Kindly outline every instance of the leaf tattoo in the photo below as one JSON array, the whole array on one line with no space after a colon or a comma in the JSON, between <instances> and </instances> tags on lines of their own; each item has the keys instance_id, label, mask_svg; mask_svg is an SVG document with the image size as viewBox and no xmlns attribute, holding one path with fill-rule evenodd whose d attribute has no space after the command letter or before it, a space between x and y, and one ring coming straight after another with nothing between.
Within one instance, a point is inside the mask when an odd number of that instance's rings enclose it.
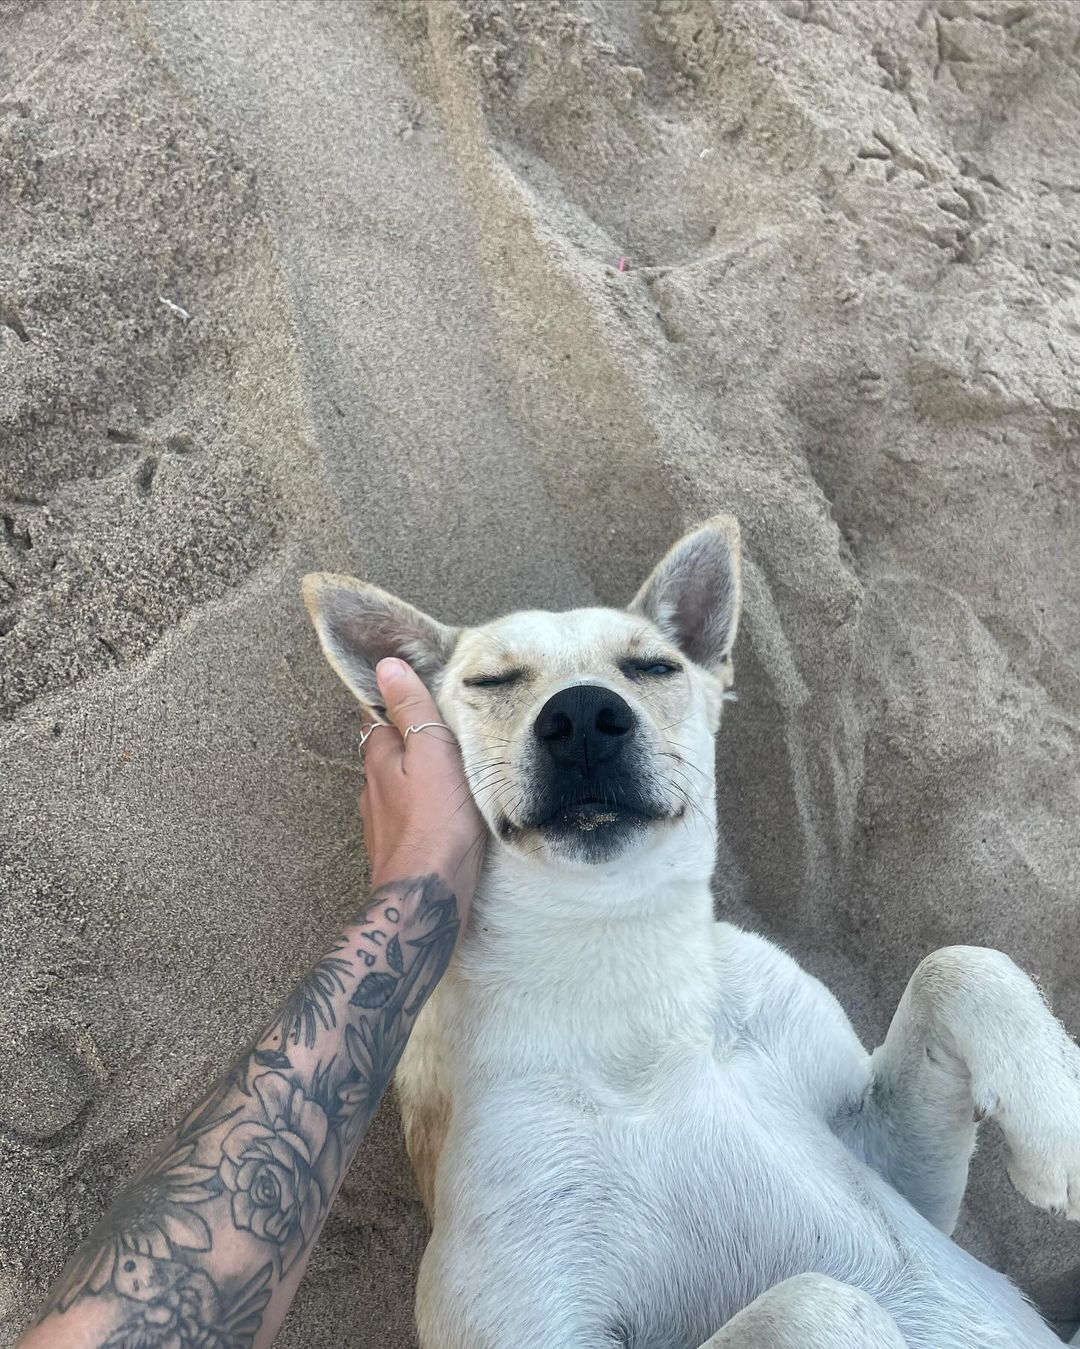
<instances>
[{"instance_id":1,"label":"leaf tattoo","mask_svg":"<svg viewBox=\"0 0 1080 1349\"><path fill-rule=\"evenodd\" d=\"M305 1047L313 1048L319 1029L328 1030L336 1026L335 1000L345 989L345 979L351 972L351 963L333 953L322 958L296 988L285 1004L274 1025L280 1034L282 1051L289 1042L298 1044L302 1036Z\"/></svg>"},{"instance_id":2,"label":"leaf tattoo","mask_svg":"<svg viewBox=\"0 0 1080 1349\"><path fill-rule=\"evenodd\" d=\"M383 972L372 972L365 976L350 1000L352 1005L369 1010L383 1007L392 996L399 981L394 975Z\"/></svg>"}]
</instances>

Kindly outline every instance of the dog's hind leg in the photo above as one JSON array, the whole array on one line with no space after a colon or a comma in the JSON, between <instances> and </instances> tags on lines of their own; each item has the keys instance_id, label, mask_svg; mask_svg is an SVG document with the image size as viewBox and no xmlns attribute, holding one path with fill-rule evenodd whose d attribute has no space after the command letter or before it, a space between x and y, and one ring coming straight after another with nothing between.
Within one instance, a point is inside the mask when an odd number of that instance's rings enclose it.
<instances>
[{"instance_id":1,"label":"dog's hind leg","mask_svg":"<svg viewBox=\"0 0 1080 1349\"><path fill-rule=\"evenodd\" d=\"M891 1316L863 1291L821 1274L804 1274L786 1280L767 1290L709 1339L700 1349L905 1349L905 1342Z\"/></svg>"},{"instance_id":2,"label":"dog's hind leg","mask_svg":"<svg viewBox=\"0 0 1080 1349\"><path fill-rule=\"evenodd\" d=\"M833 1121L839 1135L942 1231L951 1232L962 1199L978 1121L989 1116L1000 1125L1009 1148L1009 1174L1017 1188L1036 1205L1080 1219L1080 1050L1053 1015L1035 985L1006 955L984 948L957 946L936 951L921 963L910 980L884 1042L872 1055L870 1079L861 1099Z\"/></svg>"}]
</instances>

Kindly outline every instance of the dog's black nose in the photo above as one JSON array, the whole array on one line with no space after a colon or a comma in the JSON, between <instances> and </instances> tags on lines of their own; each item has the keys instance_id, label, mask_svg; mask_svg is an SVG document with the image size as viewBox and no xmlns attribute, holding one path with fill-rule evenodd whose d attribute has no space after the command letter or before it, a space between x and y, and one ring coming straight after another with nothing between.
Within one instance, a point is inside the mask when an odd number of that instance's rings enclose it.
<instances>
[{"instance_id":1,"label":"dog's black nose","mask_svg":"<svg viewBox=\"0 0 1080 1349\"><path fill-rule=\"evenodd\" d=\"M615 692L600 685L582 684L567 688L552 696L541 710L534 724L534 733L559 767L579 767L586 776L595 767L612 759L622 748L635 726L635 716L629 705Z\"/></svg>"}]
</instances>

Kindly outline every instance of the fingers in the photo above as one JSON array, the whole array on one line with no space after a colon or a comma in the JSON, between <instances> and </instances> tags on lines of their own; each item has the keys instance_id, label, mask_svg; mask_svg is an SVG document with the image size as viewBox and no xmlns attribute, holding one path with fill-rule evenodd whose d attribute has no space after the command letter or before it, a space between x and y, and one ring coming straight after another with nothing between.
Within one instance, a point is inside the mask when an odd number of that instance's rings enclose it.
<instances>
[{"instance_id":1,"label":"fingers","mask_svg":"<svg viewBox=\"0 0 1080 1349\"><path fill-rule=\"evenodd\" d=\"M404 768L405 731L408 726L440 718L433 699L421 680L407 663L396 658L385 658L376 666L376 678L386 706L388 729L374 731L363 750L367 771L384 772L392 761Z\"/></svg>"},{"instance_id":2,"label":"fingers","mask_svg":"<svg viewBox=\"0 0 1080 1349\"><path fill-rule=\"evenodd\" d=\"M377 682L385 700L388 717L403 736L408 725L440 720L440 715L431 695L417 674L405 662L395 658L386 658L379 662L376 668Z\"/></svg>"}]
</instances>

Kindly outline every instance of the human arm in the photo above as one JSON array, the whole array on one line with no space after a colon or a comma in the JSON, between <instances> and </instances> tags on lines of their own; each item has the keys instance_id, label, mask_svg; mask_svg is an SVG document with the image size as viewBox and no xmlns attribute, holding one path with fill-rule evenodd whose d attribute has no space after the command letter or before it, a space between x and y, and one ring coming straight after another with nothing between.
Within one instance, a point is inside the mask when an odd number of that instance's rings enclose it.
<instances>
[{"instance_id":1,"label":"human arm","mask_svg":"<svg viewBox=\"0 0 1080 1349\"><path fill-rule=\"evenodd\" d=\"M373 734L366 750L367 784L360 800L372 870L372 893L249 1049L168 1137L67 1264L19 1349L146 1349L150 1346L262 1349L270 1344L289 1305L334 1196L388 1084L420 1010L446 967L475 886L484 840L483 825L471 802L451 735L438 729L402 739L403 727L440 718L420 680L399 662L383 662L378 673L393 728Z\"/></svg>"}]
</instances>

